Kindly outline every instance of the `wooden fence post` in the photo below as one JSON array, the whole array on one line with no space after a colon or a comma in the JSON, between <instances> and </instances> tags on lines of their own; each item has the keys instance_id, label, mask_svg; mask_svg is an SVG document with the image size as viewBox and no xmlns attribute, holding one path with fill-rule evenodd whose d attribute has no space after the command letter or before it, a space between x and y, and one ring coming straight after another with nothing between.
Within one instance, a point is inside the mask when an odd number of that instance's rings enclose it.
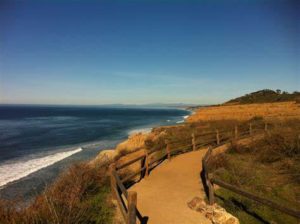
<instances>
[{"instance_id":1,"label":"wooden fence post","mask_svg":"<svg viewBox=\"0 0 300 224\"><path fill-rule=\"evenodd\" d=\"M220 140L219 131L217 128L216 133L217 146L218 145L220 144Z\"/></svg>"},{"instance_id":2,"label":"wooden fence post","mask_svg":"<svg viewBox=\"0 0 300 224\"><path fill-rule=\"evenodd\" d=\"M238 127L239 126L235 125L235 139L239 138L238 137Z\"/></svg>"},{"instance_id":3,"label":"wooden fence post","mask_svg":"<svg viewBox=\"0 0 300 224\"><path fill-rule=\"evenodd\" d=\"M266 123L265 122L265 126L264 129L266 133L268 129L268 124Z\"/></svg>"},{"instance_id":4,"label":"wooden fence post","mask_svg":"<svg viewBox=\"0 0 300 224\"><path fill-rule=\"evenodd\" d=\"M192 133L192 143L193 151L196 151L195 139L195 135L196 134Z\"/></svg>"},{"instance_id":5,"label":"wooden fence post","mask_svg":"<svg viewBox=\"0 0 300 224\"><path fill-rule=\"evenodd\" d=\"M250 123L249 126L249 134L252 135L252 123Z\"/></svg>"},{"instance_id":6,"label":"wooden fence post","mask_svg":"<svg viewBox=\"0 0 300 224\"><path fill-rule=\"evenodd\" d=\"M127 223L125 224L136 224L136 211L137 197L137 193L132 191L129 191L128 194L128 216Z\"/></svg>"},{"instance_id":7,"label":"wooden fence post","mask_svg":"<svg viewBox=\"0 0 300 224\"><path fill-rule=\"evenodd\" d=\"M170 152L170 147L168 143L166 149L167 153L167 157L170 162L171 157Z\"/></svg>"},{"instance_id":8,"label":"wooden fence post","mask_svg":"<svg viewBox=\"0 0 300 224\"><path fill-rule=\"evenodd\" d=\"M118 196L119 195L115 195L118 193L116 193L118 190L117 184L113 174L114 170L115 172L116 167L115 163L112 163L109 167L110 183L111 191L114 198L115 199L117 200Z\"/></svg>"},{"instance_id":9,"label":"wooden fence post","mask_svg":"<svg viewBox=\"0 0 300 224\"><path fill-rule=\"evenodd\" d=\"M209 204L212 205L213 205L215 200L214 197L214 190L213 183L211 181L208 171L207 162L209 158L212 153L212 149L213 148L209 147L208 152L207 152L202 160L202 167L204 174L205 181L206 185L208 188L208 196Z\"/></svg>"},{"instance_id":10,"label":"wooden fence post","mask_svg":"<svg viewBox=\"0 0 300 224\"><path fill-rule=\"evenodd\" d=\"M213 205L215 200L214 197L214 188L212 183L209 177L208 178L207 182L209 193L208 191L209 195L209 204L212 205Z\"/></svg>"},{"instance_id":11,"label":"wooden fence post","mask_svg":"<svg viewBox=\"0 0 300 224\"><path fill-rule=\"evenodd\" d=\"M115 165L113 162L109 167L109 171L110 177L111 188L113 188L117 189L116 186L116 181L113 175L113 171L114 171L116 166Z\"/></svg>"},{"instance_id":12,"label":"wooden fence post","mask_svg":"<svg viewBox=\"0 0 300 224\"><path fill-rule=\"evenodd\" d=\"M145 149L145 165L146 169L145 172L145 176L148 177L149 173L149 157L147 149Z\"/></svg>"}]
</instances>

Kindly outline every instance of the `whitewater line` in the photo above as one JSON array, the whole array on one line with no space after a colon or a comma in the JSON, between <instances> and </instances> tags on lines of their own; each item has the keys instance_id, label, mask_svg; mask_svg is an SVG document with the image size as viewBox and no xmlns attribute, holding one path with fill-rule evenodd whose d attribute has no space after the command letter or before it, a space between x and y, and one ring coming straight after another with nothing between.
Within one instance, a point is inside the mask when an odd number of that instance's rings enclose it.
<instances>
[{"instance_id":1,"label":"whitewater line","mask_svg":"<svg viewBox=\"0 0 300 224\"><path fill-rule=\"evenodd\" d=\"M70 156L79 152L82 151L82 147L77 149L69 151L56 153L54 154L39 158L31 159L27 161L19 161L15 163L0 165L0 188L5 185L9 183L20 179L43 168L47 167Z\"/></svg>"}]
</instances>

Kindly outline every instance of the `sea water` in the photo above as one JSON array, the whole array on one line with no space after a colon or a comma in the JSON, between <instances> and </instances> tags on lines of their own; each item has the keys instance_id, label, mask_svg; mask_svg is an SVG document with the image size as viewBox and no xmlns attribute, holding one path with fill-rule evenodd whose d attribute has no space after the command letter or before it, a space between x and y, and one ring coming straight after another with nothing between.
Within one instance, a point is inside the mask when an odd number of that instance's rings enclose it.
<instances>
[{"instance_id":1,"label":"sea water","mask_svg":"<svg viewBox=\"0 0 300 224\"><path fill-rule=\"evenodd\" d=\"M74 106L35 106L13 105L2 105L0 108L0 198L13 198L17 196L29 198L37 194L54 180L60 172L74 162L86 160L90 159L97 155L101 150L108 148L114 148L116 144L128 137L129 134L140 132L149 132L154 126L175 124L182 121L189 113L188 111L168 108L136 108L114 107L94 107L88 106L84 107Z\"/></svg>"}]
</instances>

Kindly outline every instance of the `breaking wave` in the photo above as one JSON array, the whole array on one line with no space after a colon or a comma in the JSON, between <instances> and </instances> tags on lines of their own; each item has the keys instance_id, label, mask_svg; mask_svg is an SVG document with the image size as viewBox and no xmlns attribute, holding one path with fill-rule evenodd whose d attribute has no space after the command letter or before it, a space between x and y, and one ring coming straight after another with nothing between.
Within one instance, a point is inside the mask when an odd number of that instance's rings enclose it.
<instances>
[{"instance_id":1,"label":"breaking wave","mask_svg":"<svg viewBox=\"0 0 300 224\"><path fill-rule=\"evenodd\" d=\"M36 158L25 161L19 161L12 163L0 165L0 188L5 185L9 183L20 179L29 175L30 174L35 172L41 169L49 166L72 155L82 151L82 148L77 148L77 149L69 151L55 153L55 154L45 156L40 158Z\"/></svg>"},{"instance_id":2,"label":"breaking wave","mask_svg":"<svg viewBox=\"0 0 300 224\"><path fill-rule=\"evenodd\" d=\"M140 133L146 134L151 132L152 128L142 128L138 129L134 129L127 132L129 133L127 134L132 135Z\"/></svg>"}]
</instances>

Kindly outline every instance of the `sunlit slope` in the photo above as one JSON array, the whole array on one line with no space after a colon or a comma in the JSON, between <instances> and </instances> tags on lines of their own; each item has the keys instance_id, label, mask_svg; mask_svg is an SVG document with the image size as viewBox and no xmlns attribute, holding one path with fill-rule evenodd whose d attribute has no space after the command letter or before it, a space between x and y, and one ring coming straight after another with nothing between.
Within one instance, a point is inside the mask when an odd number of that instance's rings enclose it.
<instances>
[{"instance_id":1,"label":"sunlit slope","mask_svg":"<svg viewBox=\"0 0 300 224\"><path fill-rule=\"evenodd\" d=\"M241 121L248 120L255 117L264 117L267 121L268 119L272 120L275 119L284 120L289 119L300 118L300 104L295 102L281 102L279 103L268 103L250 104L228 105L217 106L205 107L196 110L195 114L191 116L186 120L189 122L207 121L220 120L237 120Z\"/></svg>"}]
</instances>

